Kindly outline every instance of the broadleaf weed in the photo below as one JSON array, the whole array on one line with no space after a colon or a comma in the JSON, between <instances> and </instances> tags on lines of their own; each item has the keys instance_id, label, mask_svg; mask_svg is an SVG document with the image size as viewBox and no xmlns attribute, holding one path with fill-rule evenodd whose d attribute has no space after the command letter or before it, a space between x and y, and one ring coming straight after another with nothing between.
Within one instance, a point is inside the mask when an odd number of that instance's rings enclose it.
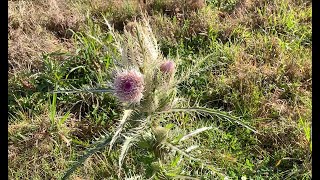
<instances>
[{"instance_id":1,"label":"broadleaf weed","mask_svg":"<svg viewBox=\"0 0 320 180\"><path fill-rule=\"evenodd\" d=\"M186 158L203 167L220 177L226 176L211 164L189 154L196 146L189 145L187 149L183 151L181 144L196 135L205 131L209 131L213 127L205 127L197 129L186 135L180 134L178 139L171 142L167 135L171 133L170 127L175 126L175 124L167 120L184 113L188 114L195 118L205 115L220 120L227 120L242 126L254 132L254 128L244 123L238 118L231 115L228 112L196 106L192 106L186 101L177 93L177 85L186 80L192 75L200 72L204 68L202 63L215 54L211 54L199 61L191 69L181 69L177 72L179 59L169 59L164 57L161 53L155 37L149 24L148 20L145 16L140 23L135 22L133 27L128 32L125 28L123 35L117 34L106 20L106 22L114 41L120 55L113 54L115 65L114 69L111 73L112 80L108 84L110 89L109 93L115 95L124 110L122 118L112 136L107 136L99 141L83 156L75 163L63 177L65 179L88 157L94 153L109 145L109 154L115 145L122 142L118 165L118 174L121 178L121 167L131 147L139 147L153 154L153 163L160 163L159 166L153 166L152 177L156 177L161 178L161 176L172 177L187 177L181 174L181 168L177 169L172 172L166 170L161 164L171 163L176 164L181 160L170 160L169 156L174 152L178 154L180 158ZM68 92L63 90L58 90L59 93Z\"/></svg>"}]
</instances>

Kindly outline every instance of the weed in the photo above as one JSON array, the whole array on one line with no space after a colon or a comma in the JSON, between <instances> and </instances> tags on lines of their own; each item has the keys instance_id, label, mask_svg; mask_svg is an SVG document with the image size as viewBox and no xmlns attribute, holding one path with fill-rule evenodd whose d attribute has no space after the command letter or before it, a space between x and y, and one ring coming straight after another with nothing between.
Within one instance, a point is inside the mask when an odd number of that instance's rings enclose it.
<instances>
[{"instance_id":1,"label":"weed","mask_svg":"<svg viewBox=\"0 0 320 180\"><path fill-rule=\"evenodd\" d=\"M74 160L79 160L77 169L71 175L70 179L117 179L121 167L120 177L128 179L175 179L217 179L219 172L233 179L311 179L311 103L312 76L311 72L312 20L312 2L303 0L267 1L234 0L222 1L154 0L148 1L71 1L47 0L43 1L9 1L9 57L9 91L8 96L9 118L8 141L9 179L60 179ZM121 126L116 120L123 118L125 105L107 89L112 83L122 66L133 62L140 67L135 69L146 76L147 87L140 102L127 109L134 109ZM149 23L157 41L149 39L142 27L144 13L148 14ZM241 128L237 122L243 125L252 125L260 134L252 133L249 128ZM133 119L139 119L150 123L141 129L135 129L141 122ZM105 146L114 135L115 140L111 149ZM224 113L225 111L242 118L241 122ZM88 148L89 158L79 159ZM130 63L119 60L130 55ZM142 47L146 45L150 47L158 47L156 51ZM146 112L161 112L149 117ZM218 118L229 117L229 121L222 121ZM161 78L161 72L167 72L165 78ZM158 59L154 65L150 59ZM175 66L171 66L168 62L174 62ZM160 58L141 58L157 56ZM153 76L154 70L159 76ZM106 18L111 24L105 23ZM123 50L120 54L119 47Z\"/></svg>"}]
</instances>

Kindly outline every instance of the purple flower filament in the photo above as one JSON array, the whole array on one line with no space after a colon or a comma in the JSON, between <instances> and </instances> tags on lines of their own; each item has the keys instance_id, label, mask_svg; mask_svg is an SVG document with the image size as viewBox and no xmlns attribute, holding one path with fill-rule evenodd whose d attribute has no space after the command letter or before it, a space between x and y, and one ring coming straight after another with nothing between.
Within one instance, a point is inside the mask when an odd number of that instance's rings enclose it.
<instances>
[{"instance_id":1,"label":"purple flower filament","mask_svg":"<svg viewBox=\"0 0 320 180\"><path fill-rule=\"evenodd\" d=\"M144 89L143 78L142 74L135 70L129 70L131 71L126 71L118 73L115 79L114 84L115 90L115 94L119 99L120 101L125 102L129 102L131 103L140 101L143 95L142 93Z\"/></svg>"}]
</instances>

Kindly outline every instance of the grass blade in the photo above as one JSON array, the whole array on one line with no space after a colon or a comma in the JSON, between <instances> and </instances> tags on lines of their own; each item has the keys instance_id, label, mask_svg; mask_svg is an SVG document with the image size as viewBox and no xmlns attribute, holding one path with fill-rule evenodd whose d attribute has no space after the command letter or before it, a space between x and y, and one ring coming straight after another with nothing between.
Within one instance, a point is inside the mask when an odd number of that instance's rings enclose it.
<instances>
[{"instance_id":1,"label":"grass blade","mask_svg":"<svg viewBox=\"0 0 320 180\"><path fill-rule=\"evenodd\" d=\"M53 95L52 104L50 106L50 115L51 125L52 127L55 122L56 109L56 105L57 95L55 92Z\"/></svg>"},{"instance_id":2,"label":"grass blade","mask_svg":"<svg viewBox=\"0 0 320 180\"><path fill-rule=\"evenodd\" d=\"M74 71L81 68L85 69L85 66L78 66L76 67L71 69L67 75L66 75L65 79L68 79L69 75Z\"/></svg>"},{"instance_id":3,"label":"grass blade","mask_svg":"<svg viewBox=\"0 0 320 180\"><path fill-rule=\"evenodd\" d=\"M68 118L70 114L70 111L69 111L59 120L58 127L62 127L61 126Z\"/></svg>"},{"instance_id":4,"label":"grass blade","mask_svg":"<svg viewBox=\"0 0 320 180\"><path fill-rule=\"evenodd\" d=\"M202 70L199 67L210 57L214 55L215 54L211 53L200 60L194 65L192 69L188 70L186 74L175 83L178 84L179 84L183 82L188 79L189 79L189 77L200 72Z\"/></svg>"}]
</instances>

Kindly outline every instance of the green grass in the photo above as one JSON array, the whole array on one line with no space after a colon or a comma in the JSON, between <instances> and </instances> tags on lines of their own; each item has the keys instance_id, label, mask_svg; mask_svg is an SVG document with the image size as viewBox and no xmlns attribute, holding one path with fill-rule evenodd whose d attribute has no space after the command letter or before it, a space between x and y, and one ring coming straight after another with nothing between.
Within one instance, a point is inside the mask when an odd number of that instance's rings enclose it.
<instances>
[{"instance_id":1,"label":"green grass","mask_svg":"<svg viewBox=\"0 0 320 180\"><path fill-rule=\"evenodd\" d=\"M187 155L208 161L214 167L204 166L180 153L171 153L166 164L154 162L155 154L148 152L146 144L130 147L123 161L123 178L141 175L143 179L150 178L154 171L162 172L168 180L177 175L195 177L202 179L217 179L214 168L233 179L240 179L245 176L249 179L311 179L311 87L312 83L311 64L312 38L311 27L311 2L306 0L294 1L245 1L234 0L230 1L207 1L207 7L199 12L185 12L180 20L176 14L163 14L162 4L157 1L153 2L153 11L149 14L152 18L151 25L159 41L162 53L169 58L181 58L182 70L193 67L196 62L210 54L201 67L203 71L194 74L186 81L178 85L178 94L188 99L190 104L196 104L210 108L219 108L241 118L243 122L254 127L260 134L256 134L241 126L206 115L200 115L197 119L193 114L181 113L163 117L159 121L170 130L170 141L177 142L182 136L202 127L214 127L186 140L181 144L172 144L184 150L198 146ZM75 160L103 134L114 132L122 108L115 98L107 93L51 93L57 89L74 89L105 88L112 75L110 69L114 66L115 46L114 37L107 31L103 16L115 23L115 28L120 30L123 22L130 21L139 14L136 4L124 3L111 10L111 5L100 6L78 1L76 6L83 14L88 13L79 30L75 32L70 40L74 50L67 53L58 51L43 54L40 58L41 66L37 72L27 67L23 71L10 72L9 81L8 105L9 109L9 156L9 179L59 179L71 166ZM119 151L114 150L108 155L108 148L102 148L99 152L90 157L76 170L71 179L101 179L106 178L117 179ZM113 149L121 148L118 143Z\"/></svg>"}]
</instances>

